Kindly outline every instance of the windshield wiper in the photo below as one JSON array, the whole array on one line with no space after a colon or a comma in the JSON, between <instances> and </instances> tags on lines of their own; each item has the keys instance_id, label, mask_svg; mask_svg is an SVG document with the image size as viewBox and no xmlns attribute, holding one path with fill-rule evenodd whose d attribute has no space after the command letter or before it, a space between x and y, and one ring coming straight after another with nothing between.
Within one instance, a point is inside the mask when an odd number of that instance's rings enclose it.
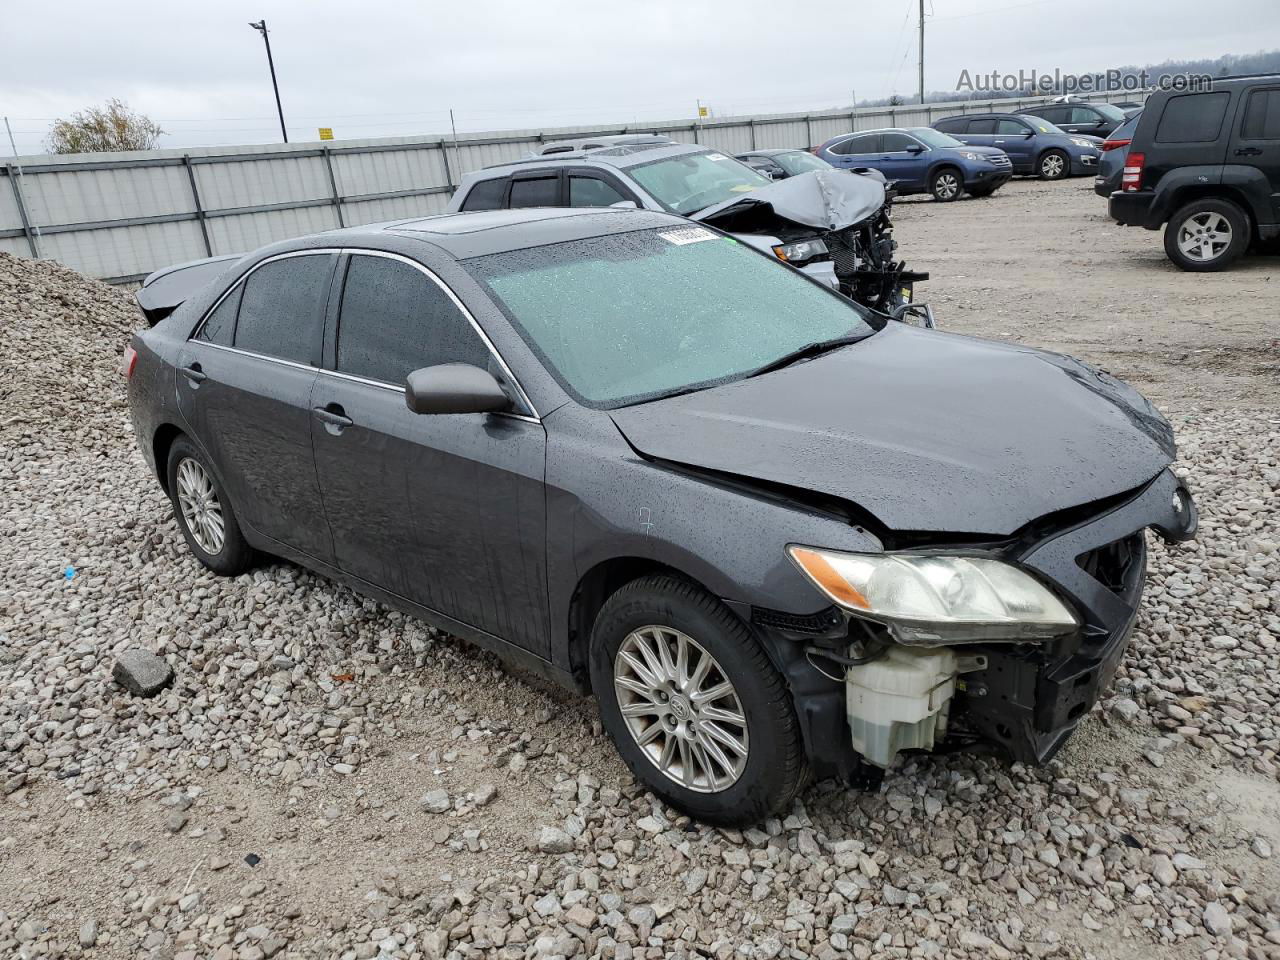
<instances>
[{"instance_id":1,"label":"windshield wiper","mask_svg":"<svg viewBox=\"0 0 1280 960\"><path fill-rule=\"evenodd\" d=\"M747 378L758 376L831 351L859 342L865 338L868 334L849 335L808 343L775 359L748 373Z\"/></svg>"}]
</instances>

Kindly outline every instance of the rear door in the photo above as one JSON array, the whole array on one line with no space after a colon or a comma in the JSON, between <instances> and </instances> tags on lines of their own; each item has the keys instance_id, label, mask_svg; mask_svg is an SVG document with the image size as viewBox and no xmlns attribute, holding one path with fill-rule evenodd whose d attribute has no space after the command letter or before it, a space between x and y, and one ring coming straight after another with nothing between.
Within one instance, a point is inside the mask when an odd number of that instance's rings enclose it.
<instances>
[{"instance_id":1,"label":"rear door","mask_svg":"<svg viewBox=\"0 0 1280 960\"><path fill-rule=\"evenodd\" d=\"M1267 180L1270 193L1270 214L1272 223L1280 223L1280 84L1272 86L1259 86L1250 90L1245 97L1241 119L1229 150L1228 163L1256 168L1262 171Z\"/></svg>"},{"instance_id":2,"label":"rear door","mask_svg":"<svg viewBox=\"0 0 1280 960\"><path fill-rule=\"evenodd\" d=\"M855 136L834 144L824 152L825 158L835 166L842 168L847 168L865 166L879 169L880 163L880 151L881 135L877 133L869 133Z\"/></svg>"},{"instance_id":3,"label":"rear door","mask_svg":"<svg viewBox=\"0 0 1280 960\"><path fill-rule=\"evenodd\" d=\"M332 557L332 547L315 473L311 449L311 392L317 376L322 340L322 325L337 254L329 251L285 255L262 262L237 283L209 313L180 353L176 385L180 410L211 457L241 522L265 537L327 563Z\"/></svg>"},{"instance_id":4,"label":"rear door","mask_svg":"<svg viewBox=\"0 0 1280 960\"><path fill-rule=\"evenodd\" d=\"M994 118L973 118L968 121L966 132L956 137L963 143L976 146L991 146L995 138L997 122Z\"/></svg>"},{"instance_id":5,"label":"rear door","mask_svg":"<svg viewBox=\"0 0 1280 960\"><path fill-rule=\"evenodd\" d=\"M325 367L315 388L315 465L332 531L337 566L357 578L546 657L548 649L545 566L545 431L497 355L456 298L432 272L397 255L352 252L346 262L336 321L326 343ZM517 405L513 414L417 415L406 408L404 382L413 369L454 361L486 368L509 386Z\"/></svg>"},{"instance_id":6,"label":"rear door","mask_svg":"<svg viewBox=\"0 0 1280 960\"><path fill-rule=\"evenodd\" d=\"M1150 144L1132 145L1131 152L1144 152L1145 162L1142 181L1144 189L1155 187L1167 172L1181 167L1194 166L1217 166L1235 158L1229 156L1228 117L1234 113L1231 90L1224 89L1169 96L1162 106L1156 105L1160 115L1153 118L1155 124ZM1138 131L1144 139L1149 122L1145 111Z\"/></svg>"}]
</instances>

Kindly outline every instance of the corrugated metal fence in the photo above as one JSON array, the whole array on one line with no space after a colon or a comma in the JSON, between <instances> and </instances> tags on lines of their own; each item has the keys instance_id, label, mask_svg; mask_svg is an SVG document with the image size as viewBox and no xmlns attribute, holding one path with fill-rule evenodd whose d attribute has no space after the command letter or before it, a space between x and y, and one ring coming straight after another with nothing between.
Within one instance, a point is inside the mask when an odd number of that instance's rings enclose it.
<instances>
[{"instance_id":1,"label":"corrugated metal fence","mask_svg":"<svg viewBox=\"0 0 1280 960\"><path fill-rule=\"evenodd\" d=\"M945 116L996 109L1010 112L1048 99L1030 99L948 103L692 121L469 134L456 140L442 136L319 143L23 158L0 162L0 176L9 182L0 188L0 251L57 260L85 274L118 283L134 282L159 267L208 256L250 250L275 240L338 227L442 212L462 173L526 156L550 139L635 132L658 132L735 153L766 147L807 147L849 130L928 125ZM1121 94L1090 99L1123 99Z\"/></svg>"}]
</instances>

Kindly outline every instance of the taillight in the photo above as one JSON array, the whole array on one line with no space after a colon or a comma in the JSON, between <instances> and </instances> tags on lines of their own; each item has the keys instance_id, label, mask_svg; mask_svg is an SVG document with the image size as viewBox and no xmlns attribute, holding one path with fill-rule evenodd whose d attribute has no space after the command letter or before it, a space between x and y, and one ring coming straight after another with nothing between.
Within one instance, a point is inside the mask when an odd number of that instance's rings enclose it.
<instances>
[{"instance_id":1,"label":"taillight","mask_svg":"<svg viewBox=\"0 0 1280 960\"><path fill-rule=\"evenodd\" d=\"M1128 192L1141 190L1143 171L1146 157L1141 153L1130 152L1126 158L1121 181L1123 191Z\"/></svg>"},{"instance_id":2,"label":"taillight","mask_svg":"<svg viewBox=\"0 0 1280 960\"><path fill-rule=\"evenodd\" d=\"M1131 139L1106 139L1101 146L1101 150L1105 152L1122 147L1128 146L1132 143Z\"/></svg>"},{"instance_id":3,"label":"taillight","mask_svg":"<svg viewBox=\"0 0 1280 960\"><path fill-rule=\"evenodd\" d=\"M130 345L124 349L121 367L121 371L125 378L129 379L132 377L138 356L137 351Z\"/></svg>"}]
</instances>

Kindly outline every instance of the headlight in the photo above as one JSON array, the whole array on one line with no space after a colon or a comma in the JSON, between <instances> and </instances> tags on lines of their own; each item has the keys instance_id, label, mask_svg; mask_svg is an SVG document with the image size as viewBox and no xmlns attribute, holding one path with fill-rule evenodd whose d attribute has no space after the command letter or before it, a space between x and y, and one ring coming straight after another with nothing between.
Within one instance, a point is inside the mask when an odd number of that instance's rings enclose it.
<instances>
[{"instance_id":1,"label":"headlight","mask_svg":"<svg viewBox=\"0 0 1280 960\"><path fill-rule=\"evenodd\" d=\"M975 161L979 160L979 156L975 153L969 152L963 152L962 155L966 160Z\"/></svg>"},{"instance_id":2,"label":"headlight","mask_svg":"<svg viewBox=\"0 0 1280 960\"><path fill-rule=\"evenodd\" d=\"M913 554L855 554L790 545L787 552L809 580L832 601L853 614L887 624L899 642L910 645L930 645L989 640L1019 641L1049 638L1071 632L1079 625L1074 615L1050 591L1023 570L994 559L957 556Z\"/></svg>"},{"instance_id":3,"label":"headlight","mask_svg":"<svg viewBox=\"0 0 1280 960\"><path fill-rule=\"evenodd\" d=\"M1096 147L1096 144L1087 140L1079 138L1071 138L1071 142L1077 146L1086 147Z\"/></svg>"},{"instance_id":4,"label":"headlight","mask_svg":"<svg viewBox=\"0 0 1280 960\"><path fill-rule=\"evenodd\" d=\"M798 265L814 259L828 253L828 248L821 238L802 241L774 246L773 251L778 258L794 265Z\"/></svg>"}]
</instances>

